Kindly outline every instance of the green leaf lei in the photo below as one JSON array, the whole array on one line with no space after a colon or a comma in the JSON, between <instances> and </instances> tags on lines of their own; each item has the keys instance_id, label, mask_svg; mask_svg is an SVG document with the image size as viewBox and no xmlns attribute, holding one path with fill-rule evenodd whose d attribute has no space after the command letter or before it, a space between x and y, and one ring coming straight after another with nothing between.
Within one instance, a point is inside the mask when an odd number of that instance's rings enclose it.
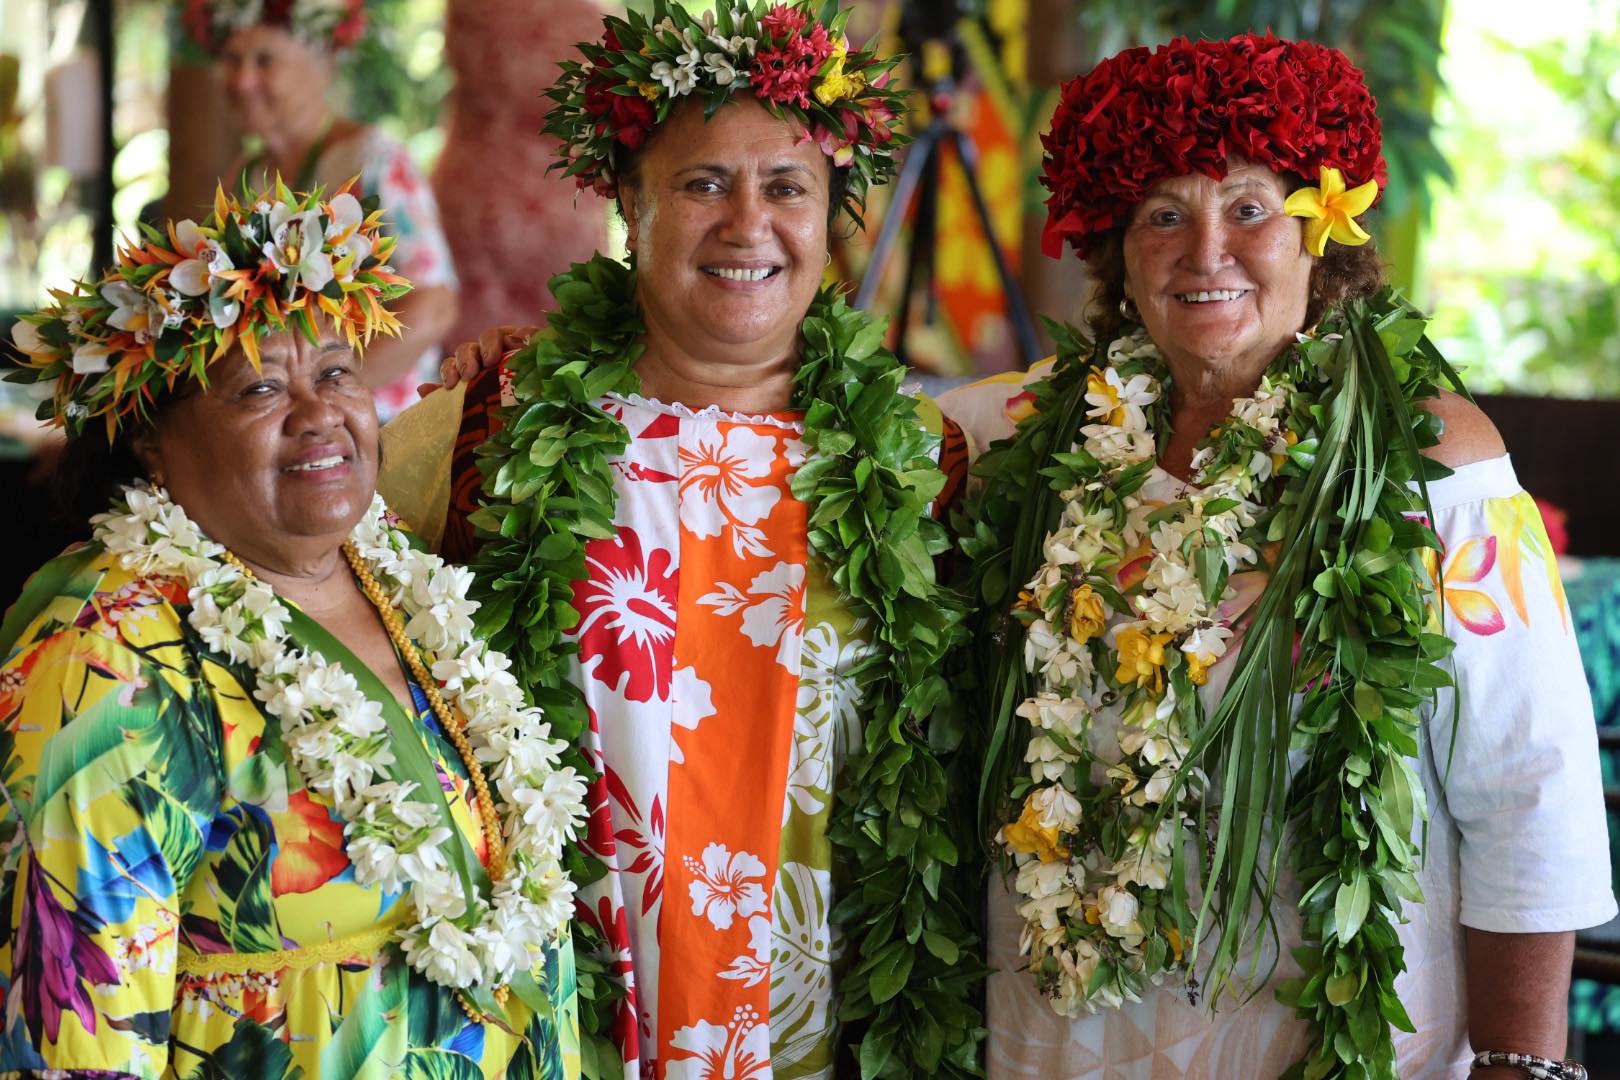
<instances>
[{"instance_id":1,"label":"green leaf lei","mask_svg":"<svg viewBox=\"0 0 1620 1080\"><path fill-rule=\"evenodd\" d=\"M1178 785L1197 767L1214 779L1200 819L1215 823L1202 859L1178 860L1171 891L1186 901L1189 873L1198 875L1205 899L1186 961L1189 971L1200 946L1210 948L1207 991L1213 1004L1233 985L1245 952L1272 923L1268 914L1286 849L1299 883L1302 946L1294 951L1304 975L1279 989L1280 999L1313 1025L1313 1046L1285 1077L1396 1077L1391 1026L1413 1030L1393 986L1405 963L1395 928L1403 901L1422 901L1415 874L1423 852L1411 837L1426 815L1423 787L1407 760L1416 756L1423 711L1452 679L1442 663L1452 648L1433 615L1434 580L1425 562L1439 550L1426 482L1449 472L1421 454L1439 441L1440 423L1415 404L1461 382L1424 334L1425 319L1392 290L1326 315L1314 334L1281 356L1271 371L1297 387L1285 424L1300 435L1247 542L1282 542L1263 594L1244 619L1242 644L1228 689L1212 716L1201 716ZM1063 505L1060 493L1104 471L1086 455L1069 453L1085 420L1086 377L1103 369L1108 349L1093 349L1075 330L1053 325L1059 355L1050 377L1033 386L1037 410L975 464L985 486L969 512L973 530L963 537L969 595L984 606L978 620L981 705L990 719L978 805L982 837L1007 820L1029 727L1014 711L1031 691L1023 660L1023 625L1012 613L1013 598L1041 561L1041 548ZM1167 392L1153 423L1161 451L1169 433ZM1249 454L1256 448L1201 442L1219 455ZM1289 715L1295 696L1303 695L1297 723ZM1304 756L1290 781L1290 752Z\"/></svg>"},{"instance_id":2,"label":"green leaf lei","mask_svg":"<svg viewBox=\"0 0 1620 1080\"><path fill-rule=\"evenodd\" d=\"M946 782L962 727L947 711L949 689L941 672L946 653L967 639L961 598L935 581L933 559L949 548L947 533L928 511L945 480L932 455L939 441L918 423L915 401L898 390L905 370L882 345L884 328L829 289L818 294L802 325L802 357L791 406L803 411L808 459L792 479L792 491L808 508L809 546L855 613L871 625L873 654L854 674L862 690L863 747L852 753L839 778L830 832L841 898L832 915L846 939L840 1019L852 1023L846 1039L864 1077L977 1076L978 1048L984 1034L975 995L983 970L975 927L978 900L971 826ZM518 405L496 413L503 426L482 448L485 506L472 518L483 544L475 561L480 627L512 660L516 676L546 713L555 734L576 744L571 765L586 767L578 745L588 725L583 698L567 679L573 583L585 576L584 542L614 536L615 493L607 459L629 445L626 429L594 403L604 394L638 392L635 366L645 328L634 298L634 268L599 256L551 280L558 306L548 328L508 362ZM581 1024L589 1055L608 1053L615 992L596 967L581 966ZM575 851L570 870L582 885L604 874L601 863ZM610 1058L588 1073L604 1075Z\"/></svg>"}]
</instances>

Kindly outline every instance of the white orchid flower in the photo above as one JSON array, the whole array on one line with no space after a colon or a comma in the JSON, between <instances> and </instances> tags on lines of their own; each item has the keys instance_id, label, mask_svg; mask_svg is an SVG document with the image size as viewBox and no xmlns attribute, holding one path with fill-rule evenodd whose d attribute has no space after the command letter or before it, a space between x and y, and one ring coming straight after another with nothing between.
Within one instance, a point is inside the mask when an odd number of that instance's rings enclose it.
<instances>
[{"instance_id":1,"label":"white orchid flower","mask_svg":"<svg viewBox=\"0 0 1620 1080\"><path fill-rule=\"evenodd\" d=\"M335 276L331 256L324 251L325 234L320 221L321 215L318 210L297 211L287 203L278 203L270 212L270 238L262 247L263 252L281 272L312 292L320 292Z\"/></svg>"},{"instance_id":2,"label":"white orchid flower","mask_svg":"<svg viewBox=\"0 0 1620 1080\"><path fill-rule=\"evenodd\" d=\"M200 296L209 293L214 275L234 268L230 258L218 242L202 234L194 221L186 218L176 226L175 233L181 252L189 256L170 271L169 280L175 289L185 296Z\"/></svg>"},{"instance_id":3,"label":"white orchid flower","mask_svg":"<svg viewBox=\"0 0 1620 1080\"><path fill-rule=\"evenodd\" d=\"M115 307L107 322L114 328L131 332L139 344L145 344L160 337L168 322L168 313L161 299L121 281L111 281L100 288L102 298Z\"/></svg>"}]
</instances>

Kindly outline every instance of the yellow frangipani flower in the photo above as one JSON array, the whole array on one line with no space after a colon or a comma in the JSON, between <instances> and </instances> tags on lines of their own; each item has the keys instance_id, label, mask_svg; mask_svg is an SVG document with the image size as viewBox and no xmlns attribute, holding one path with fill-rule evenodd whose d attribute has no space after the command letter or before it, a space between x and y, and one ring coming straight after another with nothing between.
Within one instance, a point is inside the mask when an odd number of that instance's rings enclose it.
<instances>
[{"instance_id":1,"label":"yellow frangipani flower","mask_svg":"<svg viewBox=\"0 0 1620 1080\"><path fill-rule=\"evenodd\" d=\"M1170 633L1151 633L1134 626L1120 630L1116 637L1116 646L1118 650L1118 668L1115 675L1116 681L1123 685L1133 684L1140 688L1148 689L1157 697L1163 691L1163 671L1165 660L1165 646L1173 639Z\"/></svg>"},{"instance_id":2,"label":"yellow frangipani flower","mask_svg":"<svg viewBox=\"0 0 1620 1080\"><path fill-rule=\"evenodd\" d=\"M1026 800L1020 819L1003 827L1002 836L1006 844L1015 851L1038 855L1042 863L1068 857L1069 851L1059 841L1059 833L1057 827L1048 827L1041 824L1040 815L1031 798Z\"/></svg>"},{"instance_id":3,"label":"yellow frangipani flower","mask_svg":"<svg viewBox=\"0 0 1620 1080\"><path fill-rule=\"evenodd\" d=\"M1302 188L1289 195L1283 207L1288 215L1311 219L1306 226L1306 249L1316 256L1323 256L1328 238L1351 247L1367 243L1370 237L1354 219L1368 209L1377 197L1378 185L1374 179L1347 191L1342 173L1336 168L1324 166L1320 168L1320 187Z\"/></svg>"},{"instance_id":4,"label":"yellow frangipani flower","mask_svg":"<svg viewBox=\"0 0 1620 1080\"><path fill-rule=\"evenodd\" d=\"M855 95L866 87L866 77L861 73L846 75L842 69L848 50L848 39L841 34L835 44L826 69L822 74L814 91L815 98L827 107L838 101Z\"/></svg>"}]
</instances>

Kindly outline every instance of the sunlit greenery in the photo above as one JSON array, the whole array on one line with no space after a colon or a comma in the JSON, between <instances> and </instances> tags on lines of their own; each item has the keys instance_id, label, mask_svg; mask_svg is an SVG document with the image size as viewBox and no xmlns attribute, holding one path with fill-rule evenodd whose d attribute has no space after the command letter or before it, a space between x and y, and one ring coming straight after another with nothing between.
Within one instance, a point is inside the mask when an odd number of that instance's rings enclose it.
<instances>
[{"instance_id":1,"label":"sunlit greenery","mask_svg":"<svg viewBox=\"0 0 1620 1080\"><path fill-rule=\"evenodd\" d=\"M1455 4L1447 34L1445 69L1454 93L1440 107L1441 144L1457 170L1456 186L1436 195L1434 223L1423 245L1427 270L1422 299L1437 312L1436 333L1450 354L1467 365L1474 388L1567 396L1620 396L1620 142L1620 0L1548 0L1530 22L1521 4L1472 1Z\"/></svg>"}]
</instances>

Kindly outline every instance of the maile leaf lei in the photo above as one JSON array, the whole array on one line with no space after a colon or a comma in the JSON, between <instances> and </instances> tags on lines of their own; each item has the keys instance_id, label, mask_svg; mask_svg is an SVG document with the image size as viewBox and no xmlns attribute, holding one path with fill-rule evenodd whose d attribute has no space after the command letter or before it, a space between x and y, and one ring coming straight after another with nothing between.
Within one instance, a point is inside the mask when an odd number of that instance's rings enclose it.
<instances>
[{"instance_id":1,"label":"maile leaf lei","mask_svg":"<svg viewBox=\"0 0 1620 1080\"><path fill-rule=\"evenodd\" d=\"M1393 985L1405 962L1395 929L1403 901L1422 901L1415 874L1422 853L1411 837L1426 815L1422 785L1407 760L1418 756L1418 728L1438 689L1452 680L1441 664L1453 645L1436 627L1426 556L1438 550L1426 482L1448 472L1421 454L1439 441L1439 421L1415 404L1438 393L1442 380L1461 390L1456 374L1423 334L1424 319L1392 290L1348 303L1272 365L1274 377L1295 387L1285 426L1301 434L1246 542L1281 542L1264 591L1241 625L1243 639L1228 688L1212 716L1199 711L1178 785L1200 770L1212 779L1198 819L1212 823L1199 858L1178 858L1169 892L1190 919L1191 873L1203 892L1185 962L1189 971L1202 948L1212 1004L1238 980L1238 968L1265 928L1286 849L1299 886L1302 945L1294 954L1304 973L1284 986L1279 996L1313 1026L1313 1046L1287 1077L1396 1077L1391 1026L1412 1030ZM1102 372L1107 354L1065 327L1052 326L1060 350L1051 376L1034 386L1036 411L980 459L974 472L986 481L964 540L970 596L983 604L979 626L983 706L990 719L979 798L980 832L987 837L1007 818L1029 725L1015 711L1032 689L1023 661L1023 625L1010 614L1015 593L1042 561L1041 548L1063 505L1060 493L1094 479L1101 466L1072 451L1085 418L1087 376ZM1163 400L1151 424L1162 446L1170 431ZM1212 438L1199 445L1216 453L1250 453ZM1289 777L1290 752L1304 763ZM1294 697L1301 696L1297 722L1290 719Z\"/></svg>"},{"instance_id":2,"label":"maile leaf lei","mask_svg":"<svg viewBox=\"0 0 1620 1080\"><path fill-rule=\"evenodd\" d=\"M844 893L831 916L845 934L847 969L840 977L841 1017L863 1077L975 1076L983 1024L973 996L981 976L970 826L948 787L947 769L961 740L961 724L949 715L942 659L966 637L962 600L935 581L933 560L950 546L945 530L928 512L944 481L932 455L938 440L917 423L914 401L898 390L905 370L882 345L884 327L824 289L802 323L802 356L791 405L804 413L807 460L792 479L792 491L808 508L809 546L856 615L871 625L873 655L854 673L862 689L863 746L844 765L830 827L835 877ZM645 327L634 299L634 269L599 256L551 280L558 307L545 330L507 363L518 404L497 414L503 426L482 448L485 506L472 518L483 543L476 561L481 628L506 654L559 735L576 743L571 765L585 767L578 744L588 725L583 699L567 679L573 583L585 577L584 542L613 536L615 496L608 460L629 444L625 427L596 404L603 395L637 393L635 365ZM611 1025L613 991L604 981L581 979L581 1030L600 1053ZM582 885L604 874L602 865L577 852L569 873Z\"/></svg>"}]
</instances>

